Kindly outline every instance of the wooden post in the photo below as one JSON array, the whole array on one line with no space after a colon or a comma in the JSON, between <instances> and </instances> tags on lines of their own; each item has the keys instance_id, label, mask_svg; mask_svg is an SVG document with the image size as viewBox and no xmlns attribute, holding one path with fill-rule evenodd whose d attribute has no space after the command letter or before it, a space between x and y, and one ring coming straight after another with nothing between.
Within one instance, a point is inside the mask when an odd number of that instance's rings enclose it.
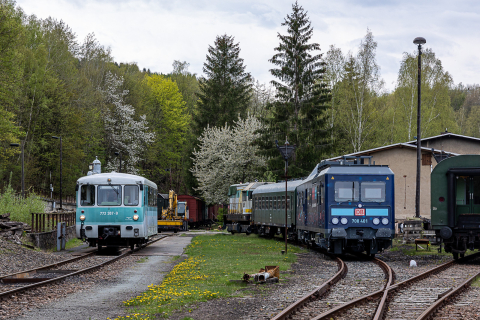
<instances>
[{"instance_id":1,"label":"wooden post","mask_svg":"<svg viewBox=\"0 0 480 320\"><path fill-rule=\"evenodd\" d=\"M34 213L31 213L31 231L33 234L34 230Z\"/></svg>"}]
</instances>

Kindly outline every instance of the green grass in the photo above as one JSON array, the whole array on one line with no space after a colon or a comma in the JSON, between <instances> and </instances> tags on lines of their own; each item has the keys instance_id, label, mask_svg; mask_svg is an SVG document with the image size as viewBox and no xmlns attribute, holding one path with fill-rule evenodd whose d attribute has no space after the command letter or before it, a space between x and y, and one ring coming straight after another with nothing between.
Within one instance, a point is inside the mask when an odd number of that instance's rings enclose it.
<instances>
[{"instance_id":1,"label":"green grass","mask_svg":"<svg viewBox=\"0 0 480 320\"><path fill-rule=\"evenodd\" d=\"M11 221L17 221L26 223L30 225L31 223L31 213L43 213L45 210L45 202L41 200L39 196L35 195L34 193L30 193L29 196L24 199L20 195L15 193L10 184L5 188L3 195L2 193L0 196L0 214L11 213L10 217L9 217Z\"/></svg>"},{"instance_id":2,"label":"green grass","mask_svg":"<svg viewBox=\"0 0 480 320\"><path fill-rule=\"evenodd\" d=\"M452 253L446 253L443 247L441 253L438 252L439 246L437 245L430 245L430 250L427 250L427 246L423 244L419 245L418 250L416 250L416 245L413 243L402 243L402 240L396 239L393 242L393 247L388 250L391 251L401 251L403 255L412 256L421 256L430 255L445 256L452 257ZM475 252L467 249L466 256Z\"/></svg>"},{"instance_id":3,"label":"green grass","mask_svg":"<svg viewBox=\"0 0 480 320\"><path fill-rule=\"evenodd\" d=\"M189 310L195 303L221 297L229 297L239 295L238 289L248 287L245 283L233 283L228 280L241 280L244 273L255 273L266 266L279 265L281 272L289 269L292 263L296 261L296 254L305 250L294 246L289 246L288 254L282 256L281 252L284 248L284 242L260 238L255 235L238 234L233 236L216 235L203 235L193 238L192 242L186 250L188 258L177 264L171 272L166 276L161 284L151 284L146 292L123 303L133 312L128 319L153 319L161 317L167 317L175 310ZM245 290L239 294L248 294Z\"/></svg>"},{"instance_id":4,"label":"green grass","mask_svg":"<svg viewBox=\"0 0 480 320\"><path fill-rule=\"evenodd\" d=\"M478 277L472 282L471 286L474 287L480 287L480 277Z\"/></svg>"},{"instance_id":5,"label":"green grass","mask_svg":"<svg viewBox=\"0 0 480 320\"><path fill-rule=\"evenodd\" d=\"M147 262L148 258L149 257L143 257L136 262L138 263L143 263Z\"/></svg>"}]
</instances>

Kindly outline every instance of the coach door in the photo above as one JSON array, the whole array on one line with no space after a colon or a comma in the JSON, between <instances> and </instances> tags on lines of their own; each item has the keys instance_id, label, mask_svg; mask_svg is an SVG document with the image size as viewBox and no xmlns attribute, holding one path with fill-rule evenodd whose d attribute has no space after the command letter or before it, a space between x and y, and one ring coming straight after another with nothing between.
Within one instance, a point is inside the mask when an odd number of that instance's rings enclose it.
<instances>
[{"instance_id":1,"label":"coach door","mask_svg":"<svg viewBox=\"0 0 480 320\"><path fill-rule=\"evenodd\" d=\"M480 214L480 176L457 176L456 183L456 203L457 215L464 214Z\"/></svg>"}]
</instances>

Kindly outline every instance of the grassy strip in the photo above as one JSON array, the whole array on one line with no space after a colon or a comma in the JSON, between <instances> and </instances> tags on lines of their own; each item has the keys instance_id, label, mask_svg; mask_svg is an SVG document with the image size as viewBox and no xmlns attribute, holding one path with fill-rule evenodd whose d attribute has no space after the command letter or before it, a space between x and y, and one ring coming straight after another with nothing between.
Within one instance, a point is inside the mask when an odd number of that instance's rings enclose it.
<instances>
[{"instance_id":1,"label":"grassy strip","mask_svg":"<svg viewBox=\"0 0 480 320\"><path fill-rule=\"evenodd\" d=\"M452 257L452 253L446 253L443 247L441 254L438 251L440 245L430 245L430 250L427 250L427 246L423 244L419 245L417 251L415 243L402 243L402 240L398 239L394 239L392 248L389 249L389 251L401 251L403 255L410 256L432 256L430 255L443 256ZM475 252L467 249L466 255L469 255Z\"/></svg>"},{"instance_id":2,"label":"grassy strip","mask_svg":"<svg viewBox=\"0 0 480 320\"><path fill-rule=\"evenodd\" d=\"M202 235L194 238L186 251L188 258L176 265L172 271L166 276L161 284L157 285L152 284L146 292L141 295L124 302L126 306L132 307L130 316L118 318L116 319L152 319L160 317L168 317L173 311L191 307L196 303L219 297L231 297L240 288L247 284L228 282L232 279L241 280L244 273L253 273L268 265L272 266L278 265L281 271L288 270L292 263L296 261L296 253L305 250L294 246L289 246L288 254L282 256L281 251L285 247L283 242L261 238L255 235L248 236L241 234L233 236L219 234L217 235Z\"/></svg>"}]
</instances>

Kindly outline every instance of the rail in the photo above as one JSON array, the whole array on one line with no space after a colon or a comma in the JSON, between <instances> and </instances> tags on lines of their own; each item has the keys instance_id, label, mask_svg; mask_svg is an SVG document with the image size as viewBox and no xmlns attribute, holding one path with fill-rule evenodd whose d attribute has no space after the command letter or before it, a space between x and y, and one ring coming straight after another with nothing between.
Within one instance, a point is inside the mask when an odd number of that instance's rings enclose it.
<instances>
[{"instance_id":1,"label":"rail","mask_svg":"<svg viewBox=\"0 0 480 320\"><path fill-rule=\"evenodd\" d=\"M320 297L330 290L330 288L336 284L339 281L346 275L348 270L346 264L340 258L336 257L335 259L337 263L338 267L338 272L331 278L318 288L307 294L297 301L290 305L285 309L270 320L280 320L287 319L295 312L304 305L309 302Z\"/></svg>"},{"instance_id":2,"label":"rail","mask_svg":"<svg viewBox=\"0 0 480 320\"><path fill-rule=\"evenodd\" d=\"M67 227L75 225L75 212L57 212L55 213L31 213L31 219L32 233L46 232L56 230L58 222L65 222Z\"/></svg>"}]
</instances>

